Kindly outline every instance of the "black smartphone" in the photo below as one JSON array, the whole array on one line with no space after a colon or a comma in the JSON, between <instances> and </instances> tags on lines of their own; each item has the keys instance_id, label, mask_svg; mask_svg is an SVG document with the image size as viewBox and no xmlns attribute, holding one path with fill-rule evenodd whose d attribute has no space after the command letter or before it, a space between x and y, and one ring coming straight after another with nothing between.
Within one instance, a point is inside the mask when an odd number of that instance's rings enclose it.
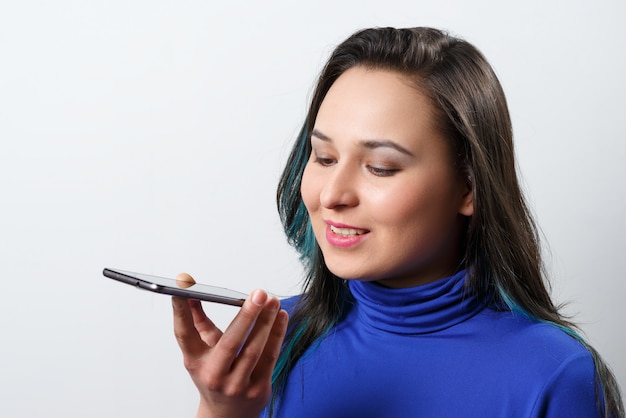
<instances>
[{"instance_id":1,"label":"black smartphone","mask_svg":"<svg viewBox=\"0 0 626 418\"><path fill-rule=\"evenodd\" d=\"M248 295L236 291L224 288L196 283L194 284L178 280L145 274L137 273L114 269L105 268L103 271L104 276L136 287L142 289L158 293L204 301L213 302L235 306L242 306Z\"/></svg>"}]
</instances>

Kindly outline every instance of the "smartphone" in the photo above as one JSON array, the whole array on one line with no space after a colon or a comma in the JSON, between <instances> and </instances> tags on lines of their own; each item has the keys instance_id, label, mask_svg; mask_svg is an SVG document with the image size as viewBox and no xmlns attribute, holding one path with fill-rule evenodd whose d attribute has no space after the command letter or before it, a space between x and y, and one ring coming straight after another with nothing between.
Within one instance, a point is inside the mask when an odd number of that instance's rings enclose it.
<instances>
[{"instance_id":1,"label":"smartphone","mask_svg":"<svg viewBox=\"0 0 626 418\"><path fill-rule=\"evenodd\" d=\"M196 283L194 284L178 281L174 279L114 269L105 268L103 271L104 276L136 287L140 289L146 290L158 293L187 298L236 306L242 306L247 296L246 294L224 288Z\"/></svg>"}]
</instances>

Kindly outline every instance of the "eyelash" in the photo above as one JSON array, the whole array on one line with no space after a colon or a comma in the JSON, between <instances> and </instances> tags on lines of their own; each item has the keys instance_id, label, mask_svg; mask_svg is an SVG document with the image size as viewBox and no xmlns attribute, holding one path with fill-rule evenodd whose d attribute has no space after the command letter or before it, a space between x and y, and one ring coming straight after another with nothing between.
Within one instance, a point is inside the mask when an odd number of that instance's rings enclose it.
<instances>
[{"instance_id":1,"label":"eyelash","mask_svg":"<svg viewBox=\"0 0 626 418\"><path fill-rule=\"evenodd\" d=\"M398 169L393 169L383 168L372 166L367 166L368 171L369 171L374 175L378 177L388 177L393 175L401 170ZM324 167L330 167L334 162L334 160L330 158L325 158L316 156L314 162Z\"/></svg>"},{"instance_id":2,"label":"eyelash","mask_svg":"<svg viewBox=\"0 0 626 418\"><path fill-rule=\"evenodd\" d=\"M334 160L333 160L329 158L325 158L317 156L316 155L314 162L323 166L327 167L333 164Z\"/></svg>"},{"instance_id":3,"label":"eyelash","mask_svg":"<svg viewBox=\"0 0 626 418\"><path fill-rule=\"evenodd\" d=\"M381 177L388 177L393 175L399 171L401 170L397 169L388 169L377 167L369 166L367 167L370 172L376 176Z\"/></svg>"}]
</instances>

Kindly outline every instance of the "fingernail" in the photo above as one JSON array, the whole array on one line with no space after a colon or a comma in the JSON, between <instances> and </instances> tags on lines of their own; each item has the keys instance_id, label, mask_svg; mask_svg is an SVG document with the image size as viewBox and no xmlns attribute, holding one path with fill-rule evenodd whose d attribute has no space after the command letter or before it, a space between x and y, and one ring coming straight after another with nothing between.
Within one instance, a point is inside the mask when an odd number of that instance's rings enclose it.
<instances>
[{"instance_id":1,"label":"fingernail","mask_svg":"<svg viewBox=\"0 0 626 418\"><path fill-rule=\"evenodd\" d=\"M259 306L262 306L265 302L267 298L267 294L264 291L258 290L252 294L252 302Z\"/></svg>"}]
</instances>

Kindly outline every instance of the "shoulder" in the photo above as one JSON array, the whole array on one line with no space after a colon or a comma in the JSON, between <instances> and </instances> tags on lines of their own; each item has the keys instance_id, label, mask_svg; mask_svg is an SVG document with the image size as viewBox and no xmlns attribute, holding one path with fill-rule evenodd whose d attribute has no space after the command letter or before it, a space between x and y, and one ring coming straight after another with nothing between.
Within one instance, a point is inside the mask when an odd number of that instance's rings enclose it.
<instances>
[{"instance_id":1,"label":"shoulder","mask_svg":"<svg viewBox=\"0 0 626 418\"><path fill-rule=\"evenodd\" d=\"M499 351L507 358L504 362L509 364L509 369L520 384L527 387L532 393L530 398L535 399L532 416L550 417L555 416L588 417L597 416L596 397L597 382L593 358L590 352L580 341L554 324L533 321L510 312L499 312L487 310L482 315L490 316L489 320L494 325L493 332L503 350Z\"/></svg>"},{"instance_id":2,"label":"shoulder","mask_svg":"<svg viewBox=\"0 0 626 418\"><path fill-rule=\"evenodd\" d=\"M583 352L566 358L545 383L535 403L534 409L536 416L564 416L561 414L572 417L592 417L598 415L596 396L597 381L595 375L595 369L593 360L589 352Z\"/></svg>"},{"instance_id":3,"label":"shoulder","mask_svg":"<svg viewBox=\"0 0 626 418\"><path fill-rule=\"evenodd\" d=\"M559 363L573 355L586 354L591 356L586 347L577 339L555 324L532 320L518 314L508 311L497 311L490 309L486 309L479 315L483 317L480 325L493 338L497 338L500 344L508 344L513 351L520 351L544 361Z\"/></svg>"},{"instance_id":4,"label":"shoulder","mask_svg":"<svg viewBox=\"0 0 626 418\"><path fill-rule=\"evenodd\" d=\"M481 360L486 361L498 370L505 370L516 375L518 380L523 378L528 383L546 382L563 367L577 367L582 365L587 377L594 377L593 359L589 350L581 341L554 324L532 320L524 316L508 311L502 311L486 308L457 330L459 340L466 339ZM451 328L450 333L455 332Z\"/></svg>"}]
</instances>

